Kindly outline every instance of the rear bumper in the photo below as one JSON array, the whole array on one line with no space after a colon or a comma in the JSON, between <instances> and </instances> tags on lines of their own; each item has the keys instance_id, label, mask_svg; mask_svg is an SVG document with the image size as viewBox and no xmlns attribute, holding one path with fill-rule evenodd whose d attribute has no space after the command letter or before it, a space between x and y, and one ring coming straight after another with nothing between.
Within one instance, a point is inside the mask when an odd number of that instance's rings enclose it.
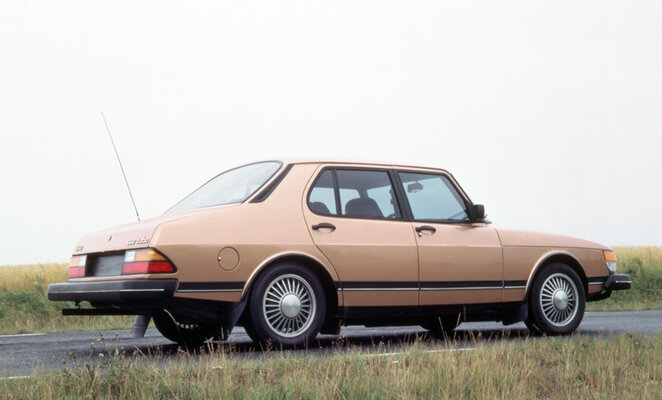
<instances>
[{"instance_id":1,"label":"rear bumper","mask_svg":"<svg viewBox=\"0 0 662 400\"><path fill-rule=\"evenodd\" d=\"M151 279L149 280L126 280L97 282L63 283L50 284L48 287L48 299L52 301L79 301L102 302L119 302L135 300L147 300L162 299L172 297L175 291L177 284L177 280L173 279Z\"/></svg>"}]
</instances>

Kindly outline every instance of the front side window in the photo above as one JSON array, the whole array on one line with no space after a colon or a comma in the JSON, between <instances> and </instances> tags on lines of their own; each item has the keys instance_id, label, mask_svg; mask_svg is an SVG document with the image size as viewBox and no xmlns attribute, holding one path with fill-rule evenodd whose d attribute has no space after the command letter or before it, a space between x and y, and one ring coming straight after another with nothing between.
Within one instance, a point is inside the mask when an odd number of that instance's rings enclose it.
<instances>
[{"instance_id":1,"label":"front side window","mask_svg":"<svg viewBox=\"0 0 662 400\"><path fill-rule=\"evenodd\" d=\"M309 208L314 212L321 215L335 215L347 217L378 219L400 219L401 215L389 175L386 171L337 169L338 170L327 169L319 177L311 190L309 197Z\"/></svg>"},{"instance_id":2,"label":"front side window","mask_svg":"<svg viewBox=\"0 0 662 400\"><path fill-rule=\"evenodd\" d=\"M402 182L403 189L406 194L413 216L414 220L435 221L467 221L469 218L464 201L447 176L436 174L412 173L399 172L399 176Z\"/></svg>"},{"instance_id":3,"label":"front side window","mask_svg":"<svg viewBox=\"0 0 662 400\"><path fill-rule=\"evenodd\" d=\"M282 164L280 161L267 161L246 165L224 172L212 179L182 200L166 212L173 212L227 204L243 202L255 192L278 171Z\"/></svg>"}]
</instances>

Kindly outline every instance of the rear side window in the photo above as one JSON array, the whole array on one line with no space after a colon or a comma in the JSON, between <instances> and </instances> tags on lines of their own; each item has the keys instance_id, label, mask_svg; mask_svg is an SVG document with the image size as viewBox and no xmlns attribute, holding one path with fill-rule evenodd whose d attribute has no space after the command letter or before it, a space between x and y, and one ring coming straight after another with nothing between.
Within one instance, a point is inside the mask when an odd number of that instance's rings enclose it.
<instances>
[{"instance_id":1,"label":"rear side window","mask_svg":"<svg viewBox=\"0 0 662 400\"><path fill-rule=\"evenodd\" d=\"M333 171L331 170L325 170L319 177L316 182L310 193L308 201L309 203L309 207L314 213L322 215L336 215L336 205L334 184Z\"/></svg>"},{"instance_id":2,"label":"rear side window","mask_svg":"<svg viewBox=\"0 0 662 400\"><path fill-rule=\"evenodd\" d=\"M320 175L310 193L309 198L309 206L312 211L321 215L334 215L347 217L377 219L401 219L400 211L394 191L388 172L373 170L327 169Z\"/></svg>"}]
</instances>

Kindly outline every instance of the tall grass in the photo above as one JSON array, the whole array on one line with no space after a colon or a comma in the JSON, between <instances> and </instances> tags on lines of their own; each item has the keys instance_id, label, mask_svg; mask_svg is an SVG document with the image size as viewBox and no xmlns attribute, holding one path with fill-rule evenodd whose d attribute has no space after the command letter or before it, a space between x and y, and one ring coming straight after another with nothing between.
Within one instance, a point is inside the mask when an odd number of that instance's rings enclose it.
<instances>
[{"instance_id":1,"label":"tall grass","mask_svg":"<svg viewBox=\"0 0 662 400\"><path fill-rule=\"evenodd\" d=\"M165 359L158 356L124 355L121 350L113 351L98 362L77 363L74 367L22 380L0 380L0 392L7 399L63 398L126 399L142 398L185 399L234 398L267 399L426 399L455 398L490 399L565 399L574 398L597 399L656 399L662 391L662 335L650 336L623 335L618 337L596 338L585 336L550 339L528 339L517 341L475 342L471 351L458 351L441 342L433 347L418 342L410 349L394 355L379 355L350 350L346 353L322 358L283 353L258 359L237 358L232 352L212 351L200 356L181 355Z\"/></svg>"},{"instance_id":2,"label":"tall grass","mask_svg":"<svg viewBox=\"0 0 662 400\"><path fill-rule=\"evenodd\" d=\"M589 303L587 311L612 311L658 309L662 308L662 247L614 247L618 260L617 273L625 273L630 274L633 282L630 290L618 291L613 292L610 298L602 301Z\"/></svg>"},{"instance_id":3,"label":"tall grass","mask_svg":"<svg viewBox=\"0 0 662 400\"><path fill-rule=\"evenodd\" d=\"M104 329L126 329L131 327L131 317L123 316L110 316L94 317L84 316L62 317L61 312L62 308L74 307L74 302L52 302L47 299L47 290L48 284L67 280L67 264L38 264L37 265L0 267L0 334L8 334L76 330L87 329L91 330Z\"/></svg>"}]
</instances>

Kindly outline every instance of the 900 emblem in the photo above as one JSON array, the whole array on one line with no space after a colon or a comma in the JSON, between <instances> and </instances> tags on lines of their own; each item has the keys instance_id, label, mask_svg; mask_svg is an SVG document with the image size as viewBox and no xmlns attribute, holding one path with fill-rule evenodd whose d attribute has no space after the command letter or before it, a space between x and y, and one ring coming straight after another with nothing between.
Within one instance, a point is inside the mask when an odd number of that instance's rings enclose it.
<instances>
[{"instance_id":1,"label":"900 emblem","mask_svg":"<svg viewBox=\"0 0 662 400\"><path fill-rule=\"evenodd\" d=\"M141 239L142 238L132 239L128 240L127 244L128 246L135 245L147 244L149 241L149 240L146 236Z\"/></svg>"}]
</instances>

